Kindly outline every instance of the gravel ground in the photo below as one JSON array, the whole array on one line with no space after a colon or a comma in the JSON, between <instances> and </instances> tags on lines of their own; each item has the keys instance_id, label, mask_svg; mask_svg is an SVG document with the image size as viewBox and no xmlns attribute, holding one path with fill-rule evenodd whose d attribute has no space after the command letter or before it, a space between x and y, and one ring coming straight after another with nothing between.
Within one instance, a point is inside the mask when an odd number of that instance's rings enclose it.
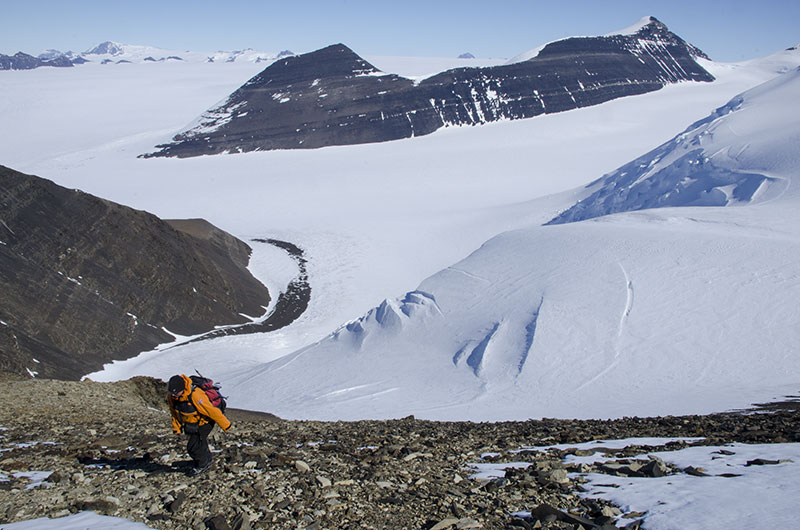
<instances>
[{"instance_id":1,"label":"gravel ground","mask_svg":"<svg viewBox=\"0 0 800 530\"><path fill-rule=\"evenodd\" d=\"M25 380L3 375L4 402L0 418L0 524L42 517L59 517L85 510L140 521L156 529L343 528L439 529L488 528L611 528L613 524L638 528L643 514L626 513L602 501L581 498L582 480L576 472L600 472L630 476L660 476L673 473L693 473L656 461L629 460L642 448L633 446L614 453L618 465L596 464L577 469L564 464L563 457L577 450L519 451L521 447L554 444L574 444L599 438L662 437L703 438L691 444L716 445L732 442L783 443L800 441L800 413L791 402L768 413L731 413L703 416L577 420L549 419L499 423L433 422L408 418L385 421L333 422L285 421L267 414L230 410L233 429L212 434L215 463L210 471L199 477L188 477L184 438L172 434L164 399L165 383L147 377L112 383ZM507 470L504 477L476 480L469 465L480 462L526 462L528 468ZM690 444L686 441L669 444L668 449L681 449Z\"/></svg>"}]
</instances>

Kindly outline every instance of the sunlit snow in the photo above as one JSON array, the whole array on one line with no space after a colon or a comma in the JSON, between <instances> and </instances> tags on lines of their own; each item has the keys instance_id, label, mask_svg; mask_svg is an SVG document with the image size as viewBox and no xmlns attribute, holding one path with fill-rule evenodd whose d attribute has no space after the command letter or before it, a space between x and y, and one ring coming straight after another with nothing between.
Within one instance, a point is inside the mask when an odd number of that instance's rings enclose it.
<instances>
[{"instance_id":1,"label":"sunlit snow","mask_svg":"<svg viewBox=\"0 0 800 530\"><path fill-rule=\"evenodd\" d=\"M723 410L775 398L796 389L794 356L797 237L793 194L783 192L797 166L782 140L796 128L795 105L785 102L799 60L797 52L782 52L762 61L731 65L705 62L718 81L670 85L659 91L570 112L475 127L451 127L425 137L380 144L183 159L137 159L169 138L264 67L253 63L140 63L117 69L90 63L79 68L4 72L0 108L9 127L20 132L0 144L0 159L5 165L168 218L203 218L244 239L271 238L294 242L305 250L312 298L307 312L289 327L267 334L230 337L154 350L91 375L94 379L116 379L144 373L162 378L196 368L225 383L233 403L286 416L325 419L395 417L412 413L428 418L503 419L548 416L606 416ZM708 180L707 189L743 207L652 209L558 226L540 226L576 204L602 204L590 196L605 185L628 189L624 207L597 210L602 214L648 206L640 187L664 173L676 177L664 194L680 192L687 179L674 171L677 153L686 150L740 175L761 175L766 179L742 196L737 179ZM254 251L251 270L277 294L294 274L290 259L270 246L250 241ZM704 125L689 126L783 71L785 88L765 86ZM642 171L616 170L644 157ZM610 176L628 172L631 185Z\"/></svg>"},{"instance_id":2,"label":"sunlit snow","mask_svg":"<svg viewBox=\"0 0 800 530\"><path fill-rule=\"evenodd\" d=\"M691 467L706 475L700 476L679 472L660 477L628 477L605 474L572 474L587 478L584 496L608 500L621 507L622 513L617 519L617 526L623 526L643 517L647 529L701 528L709 530L792 527L796 518L794 501L800 493L797 481L792 478L800 465L800 444L748 444L734 443L722 447L700 445L676 451L652 451L629 457L628 461L658 458L683 470ZM620 440L600 440L586 443L532 448L525 449L545 452L552 448L602 451L635 445L659 448L674 440L662 438L640 438ZM469 466L474 480L489 480L503 477L507 468L526 468L531 464L526 462L487 463L475 462ZM604 462L611 458L598 452L590 456L566 456L564 464ZM766 465L752 465L758 460L774 462ZM530 513L518 512L517 517L529 517ZM697 439L684 439L689 443Z\"/></svg>"}]
</instances>

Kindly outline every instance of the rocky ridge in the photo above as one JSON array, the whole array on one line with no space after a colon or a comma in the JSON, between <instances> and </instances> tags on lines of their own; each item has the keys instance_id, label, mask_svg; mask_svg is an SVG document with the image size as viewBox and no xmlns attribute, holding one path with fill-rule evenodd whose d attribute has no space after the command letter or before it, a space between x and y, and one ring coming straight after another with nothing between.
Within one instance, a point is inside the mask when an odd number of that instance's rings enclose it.
<instances>
[{"instance_id":1,"label":"rocky ridge","mask_svg":"<svg viewBox=\"0 0 800 530\"><path fill-rule=\"evenodd\" d=\"M270 298L266 288L247 270L252 249L247 244L201 219L170 221L75 190L66 189L50 181L0 166L0 293L0 369L23 374L30 373L49 378L76 379L115 359L124 359L174 339L172 334L193 335L211 330L217 325L246 323L263 314Z\"/></svg>"},{"instance_id":2,"label":"rocky ridge","mask_svg":"<svg viewBox=\"0 0 800 530\"><path fill-rule=\"evenodd\" d=\"M165 383L145 377L114 383L27 380L5 377L6 402L0 413L0 523L61 516L85 510L141 521L155 529L348 528L422 528L431 530L477 528L612 528L615 520L629 528L639 528L643 514L625 513L607 502L581 498L582 474L589 471L628 476L655 477L678 473L702 474L702 469L678 469L654 458L642 461L632 457L647 447L628 447L612 451L616 461L566 466L565 455L587 456L577 450L519 451L521 447L638 436L704 437L693 444L717 445L728 442L773 443L800 441L800 413L794 408L769 413L579 421L549 419L499 423L435 422L407 418L388 421L332 422L286 421L258 413L230 410L233 427L229 432L212 434L216 465L199 479L186 477L185 440L172 434L163 399ZM529 462L526 469L506 469L505 476L489 480L472 480L470 463L485 462ZM686 441L669 444L667 450L687 447Z\"/></svg>"},{"instance_id":3,"label":"rocky ridge","mask_svg":"<svg viewBox=\"0 0 800 530\"><path fill-rule=\"evenodd\" d=\"M430 134L442 127L480 124L494 121L521 119L595 105L617 98L654 91L672 82L709 82L715 79L695 61L706 55L670 31L664 24L652 17L633 35L570 38L548 44L530 59L495 67L452 69L418 81L381 71L341 43L312 52L276 61L229 96L223 103L203 113L194 125L175 135L171 143L155 146L160 150L142 156L171 156L184 157L260 150L313 148L387 141Z\"/></svg>"}]
</instances>

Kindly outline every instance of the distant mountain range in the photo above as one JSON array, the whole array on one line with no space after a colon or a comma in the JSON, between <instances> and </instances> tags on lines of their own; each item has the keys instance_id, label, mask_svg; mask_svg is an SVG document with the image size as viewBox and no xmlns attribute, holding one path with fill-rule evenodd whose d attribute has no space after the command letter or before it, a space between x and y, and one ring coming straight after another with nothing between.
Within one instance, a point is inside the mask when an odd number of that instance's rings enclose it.
<instances>
[{"instance_id":1,"label":"distant mountain range","mask_svg":"<svg viewBox=\"0 0 800 530\"><path fill-rule=\"evenodd\" d=\"M122 44L111 41L106 41L84 52L77 54L71 51L63 52L51 49L35 56L20 52L12 56L0 54L0 70L27 70L45 66L68 67L86 63L115 64L170 61L208 62L272 62L278 59L294 55L292 51L286 50L277 53L261 52L250 49L234 51L220 51L212 53L166 50L154 47Z\"/></svg>"},{"instance_id":2,"label":"distant mountain range","mask_svg":"<svg viewBox=\"0 0 800 530\"><path fill-rule=\"evenodd\" d=\"M0 70L28 70L44 66L65 67L71 67L75 64L71 59L64 55L55 56L42 58L29 55L22 52L19 52L12 56L0 54Z\"/></svg>"},{"instance_id":3,"label":"distant mountain range","mask_svg":"<svg viewBox=\"0 0 800 530\"><path fill-rule=\"evenodd\" d=\"M628 33L596 37L576 37L557 41L522 56L520 61L492 67L451 69L420 81L382 72L341 43L317 51L276 61L231 94L223 103L204 112L195 123L173 137L172 142L156 146L159 150L144 156L170 156L183 157L262 150L309 148L388 141L430 134L442 127L480 124L504 119L519 119L595 105L617 98L654 91L674 82L711 82L715 78L698 64L697 58L709 59L703 52L681 39L655 18L647 17Z\"/></svg>"}]
</instances>

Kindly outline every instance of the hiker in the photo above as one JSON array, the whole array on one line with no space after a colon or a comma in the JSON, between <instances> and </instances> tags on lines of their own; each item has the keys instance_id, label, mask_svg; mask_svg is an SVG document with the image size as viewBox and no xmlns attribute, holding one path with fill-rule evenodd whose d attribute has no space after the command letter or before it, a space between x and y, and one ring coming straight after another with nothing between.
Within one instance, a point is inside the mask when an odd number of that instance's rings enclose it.
<instances>
[{"instance_id":1,"label":"hiker","mask_svg":"<svg viewBox=\"0 0 800 530\"><path fill-rule=\"evenodd\" d=\"M168 381L168 393L167 400L171 410L173 431L177 434L184 433L188 436L187 447L187 452L193 460L194 467L189 471L189 475L198 475L209 469L212 463L212 457L208 443L208 437L216 422L224 432L231 428L231 422L226 418L221 410L213 405L204 390L193 384L191 379L184 375L175 375Z\"/></svg>"}]
</instances>

